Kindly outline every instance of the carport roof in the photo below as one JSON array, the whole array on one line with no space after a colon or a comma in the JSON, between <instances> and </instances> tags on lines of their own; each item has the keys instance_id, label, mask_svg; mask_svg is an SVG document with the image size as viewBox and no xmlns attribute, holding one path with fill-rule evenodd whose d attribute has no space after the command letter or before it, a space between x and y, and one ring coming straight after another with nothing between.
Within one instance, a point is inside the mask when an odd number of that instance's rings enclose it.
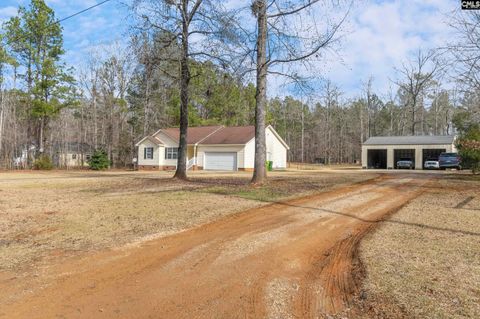
<instances>
[{"instance_id":1,"label":"carport roof","mask_svg":"<svg viewBox=\"0 0 480 319\"><path fill-rule=\"evenodd\" d=\"M454 143L455 136L378 136L376 137L371 137L362 144L364 145L448 145Z\"/></svg>"}]
</instances>

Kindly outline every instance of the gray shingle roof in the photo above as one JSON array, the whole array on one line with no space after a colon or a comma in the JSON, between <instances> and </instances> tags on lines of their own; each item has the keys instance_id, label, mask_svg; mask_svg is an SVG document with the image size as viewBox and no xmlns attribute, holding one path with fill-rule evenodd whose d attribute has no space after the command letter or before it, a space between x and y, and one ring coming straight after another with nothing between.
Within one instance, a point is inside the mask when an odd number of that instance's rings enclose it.
<instances>
[{"instance_id":1,"label":"gray shingle roof","mask_svg":"<svg viewBox=\"0 0 480 319\"><path fill-rule=\"evenodd\" d=\"M436 144L440 144L444 145L453 144L455 136L379 136L375 137L371 137L362 144L365 145L421 145Z\"/></svg>"}]
</instances>

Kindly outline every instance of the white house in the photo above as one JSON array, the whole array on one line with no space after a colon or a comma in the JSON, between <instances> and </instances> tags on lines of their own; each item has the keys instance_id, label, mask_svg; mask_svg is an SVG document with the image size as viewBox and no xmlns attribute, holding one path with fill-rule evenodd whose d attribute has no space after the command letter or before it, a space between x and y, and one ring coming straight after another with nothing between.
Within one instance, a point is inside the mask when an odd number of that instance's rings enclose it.
<instances>
[{"instance_id":1,"label":"white house","mask_svg":"<svg viewBox=\"0 0 480 319\"><path fill-rule=\"evenodd\" d=\"M211 170L218 170L235 171L239 170L250 171L254 169L255 147L255 126L226 127L222 126L205 126L203 127L189 127L187 139L187 168ZM137 143L138 151L138 168L143 169L155 169L164 170L175 169L177 164L179 133L179 128L161 129L152 135L144 138ZM284 169L287 165L287 153L289 147L272 126L267 126L266 131L267 161L273 161L273 169Z\"/></svg>"}]
</instances>

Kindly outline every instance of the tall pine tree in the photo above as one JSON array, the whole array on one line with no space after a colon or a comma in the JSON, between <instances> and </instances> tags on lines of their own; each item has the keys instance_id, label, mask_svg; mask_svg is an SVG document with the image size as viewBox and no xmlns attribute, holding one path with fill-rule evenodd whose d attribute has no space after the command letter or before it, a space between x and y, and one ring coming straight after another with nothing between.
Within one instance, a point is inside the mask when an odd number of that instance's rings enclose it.
<instances>
[{"instance_id":1,"label":"tall pine tree","mask_svg":"<svg viewBox=\"0 0 480 319\"><path fill-rule=\"evenodd\" d=\"M59 113L62 108L72 104L74 100L73 87L74 80L66 66L61 59L64 52L63 45L62 28L55 16L54 11L42 0L32 0L28 8L24 7L19 8L17 16L11 18L4 25L6 41L12 55L20 65L19 76L24 82L25 98L29 106L29 112L32 122L32 141L37 147L39 155L44 152L47 141L47 132L50 120Z\"/></svg>"}]
</instances>

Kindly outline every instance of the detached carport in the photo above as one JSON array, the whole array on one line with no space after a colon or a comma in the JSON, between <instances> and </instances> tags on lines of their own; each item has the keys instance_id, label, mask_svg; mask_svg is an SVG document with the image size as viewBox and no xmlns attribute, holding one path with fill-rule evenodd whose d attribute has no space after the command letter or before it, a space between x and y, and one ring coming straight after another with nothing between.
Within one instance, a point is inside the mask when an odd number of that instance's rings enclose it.
<instances>
[{"instance_id":1,"label":"detached carport","mask_svg":"<svg viewBox=\"0 0 480 319\"><path fill-rule=\"evenodd\" d=\"M455 140L455 136L379 136L370 138L362 144L362 168L383 168L392 169L396 168L396 162L401 158L411 158L415 165L415 169L422 169L426 159L438 157L441 152L457 152L454 144Z\"/></svg>"}]
</instances>

